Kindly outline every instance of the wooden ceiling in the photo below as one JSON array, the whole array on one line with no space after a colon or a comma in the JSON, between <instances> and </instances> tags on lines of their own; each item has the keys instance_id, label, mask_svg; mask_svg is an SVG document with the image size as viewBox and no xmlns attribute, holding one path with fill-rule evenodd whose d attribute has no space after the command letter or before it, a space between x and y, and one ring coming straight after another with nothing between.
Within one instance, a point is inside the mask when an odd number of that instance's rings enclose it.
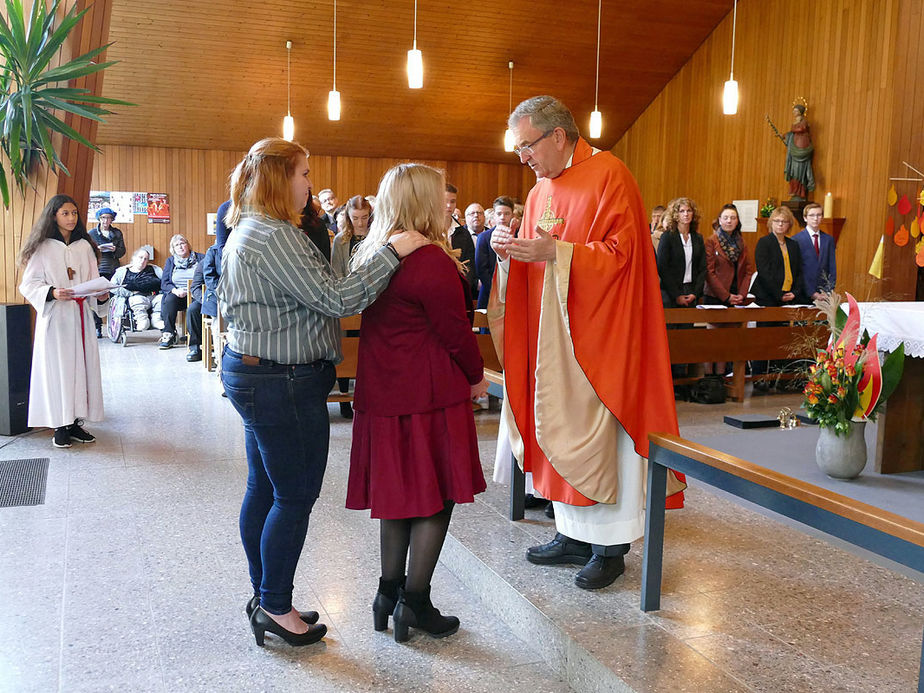
<instances>
[{"instance_id":1,"label":"wooden ceiling","mask_svg":"<svg viewBox=\"0 0 924 693\"><path fill-rule=\"evenodd\" d=\"M121 61L105 73L104 94L135 102L137 107L124 107L99 129L99 143L206 149L243 150L260 137L279 134L286 109L286 40L293 41L291 99L297 139L318 154L510 162L512 155L501 150L508 105L508 60L514 60L513 102L546 92L564 99L584 131L593 108L597 3L593 0L562 2L516 0L447 2L418 1L417 43L425 61L424 89L409 90L404 65L413 37L413 0L337 0L337 86L344 106L340 122L327 121L326 102L333 72L333 0L161 0L156 3L113 0L108 59ZM604 117L604 134L595 145L610 148L731 9L734 0L605 0L603 4L599 105Z\"/></svg>"}]
</instances>

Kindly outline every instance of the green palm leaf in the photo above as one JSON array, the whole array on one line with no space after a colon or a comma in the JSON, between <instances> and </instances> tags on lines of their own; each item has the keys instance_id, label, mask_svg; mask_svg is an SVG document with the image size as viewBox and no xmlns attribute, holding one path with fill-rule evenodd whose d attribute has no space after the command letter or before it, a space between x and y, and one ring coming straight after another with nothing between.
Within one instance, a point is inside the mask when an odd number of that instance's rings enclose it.
<instances>
[{"instance_id":1,"label":"green palm leaf","mask_svg":"<svg viewBox=\"0 0 924 693\"><path fill-rule=\"evenodd\" d=\"M35 2L27 16L21 0L5 0L7 18L0 17L0 147L8 160L0 169L0 192L5 206L9 206L10 180L22 192L30 183L30 176L42 162L52 171L69 174L53 145L53 135L58 134L89 148L99 151L89 140L55 114L64 113L99 122L112 113L106 106L135 104L126 101L95 95L87 89L67 86L70 81L102 71L116 63L110 62L97 63L93 61L112 44L96 48L63 64L49 69L50 64L89 8L78 11L76 4L59 19L58 14L63 0L55 0L48 6L43 2Z\"/></svg>"}]
</instances>

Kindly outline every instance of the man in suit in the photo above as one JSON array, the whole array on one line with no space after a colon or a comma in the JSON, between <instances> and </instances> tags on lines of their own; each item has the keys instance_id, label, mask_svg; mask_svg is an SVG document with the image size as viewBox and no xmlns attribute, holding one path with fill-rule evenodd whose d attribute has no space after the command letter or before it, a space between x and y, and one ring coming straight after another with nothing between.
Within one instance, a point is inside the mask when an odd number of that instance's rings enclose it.
<instances>
[{"instance_id":1,"label":"man in suit","mask_svg":"<svg viewBox=\"0 0 924 693\"><path fill-rule=\"evenodd\" d=\"M475 245L467 228L459 223L457 216L458 212L456 208L458 195L458 190L454 185L447 183L445 189L445 206L447 230L447 237L453 249L460 251L460 260L465 266L465 277L469 286L472 304L477 296L477 276L475 270Z\"/></svg>"},{"instance_id":2,"label":"man in suit","mask_svg":"<svg viewBox=\"0 0 924 693\"><path fill-rule=\"evenodd\" d=\"M807 226L793 237L798 244L801 252L803 286L805 295L814 301L833 291L836 281L835 243L833 238L819 229L823 215L822 206L817 203L809 203L802 212Z\"/></svg>"},{"instance_id":3,"label":"man in suit","mask_svg":"<svg viewBox=\"0 0 924 693\"><path fill-rule=\"evenodd\" d=\"M335 235L338 231L335 215L335 211L339 203L337 197L331 189L323 189L318 194L318 200L324 213L319 216L324 223L331 235Z\"/></svg>"}]
</instances>

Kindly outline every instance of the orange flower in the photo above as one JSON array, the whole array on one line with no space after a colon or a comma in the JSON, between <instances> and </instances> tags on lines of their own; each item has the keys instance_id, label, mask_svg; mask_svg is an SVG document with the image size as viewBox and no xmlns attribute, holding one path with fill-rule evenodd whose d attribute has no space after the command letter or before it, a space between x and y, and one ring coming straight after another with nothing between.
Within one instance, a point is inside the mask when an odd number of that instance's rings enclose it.
<instances>
[{"instance_id":1,"label":"orange flower","mask_svg":"<svg viewBox=\"0 0 924 693\"><path fill-rule=\"evenodd\" d=\"M838 398L836 395L832 394L827 397L827 401L832 404L836 404L838 402Z\"/></svg>"},{"instance_id":2,"label":"orange flower","mask_svg":"<svg viewBox=\"0 0 924 693\"><path fill-rule=\"evenodd\" d=\"M809 404L813 405L818 403L818 399L816 395L814 394L809 394L808 399Z\"/></svg>"}]
</instances>

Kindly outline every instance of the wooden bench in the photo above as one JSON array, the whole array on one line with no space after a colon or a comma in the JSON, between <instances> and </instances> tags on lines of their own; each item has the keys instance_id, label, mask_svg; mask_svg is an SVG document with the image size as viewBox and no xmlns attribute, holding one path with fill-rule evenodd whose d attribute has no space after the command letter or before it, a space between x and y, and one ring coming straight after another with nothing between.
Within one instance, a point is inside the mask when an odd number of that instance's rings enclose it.
<instances>
[{"instance_id":1,"label":"wooden bench","mask_svg":"<svg viewBox=\"0 0 924 693\"><path fill-rule=\"evenodd\" d=\"M906 518L673 435L649 434L650 452L647 479L647 497L641 596L641 609L646 612L660 609L666 482L666 473L669 468L831 535L924 573L924 524ZM918 693L924 693L924 646L922 648Z\"/></svg>"},{"instance_id":2,"label":"wooden bench","mask_svg":"<svg viewBox=\"0 0 924 693\"><path fill-rule=\"evenodd\" d=\"M341 337L341 347L343 359L336 367L336 379L346 378L355 380L358 361L359 338L358 334L361 324L361 316L358 314L340 319ZM327 402L353 402L353 396L352 392L344 393L333 391L328 395Z\"/></svg>"},{"instance_id":3,"label":"wooden bench","mask_svg":"<svg viewBox=\"0 0 924 693\"><path fill-rule=\"evenodd\" d=\"M671 363L733 362L733 375L728 384L729 397L733 400L743 402L746 380L778 377L773 375L761 376L745 376L745 363L750 360L765 360L803 358L814 358L817 348L824 348L829 334L827 325L819 322L818 310L814 308L796 308L766 307L759 308L698 309L690 308L665 309L665 322L670 325L721 325L723 329L671 329L667 331ZM749 322L783 322L788 324L772 326L748 326Z\"/></svg>"}]
</instances>

